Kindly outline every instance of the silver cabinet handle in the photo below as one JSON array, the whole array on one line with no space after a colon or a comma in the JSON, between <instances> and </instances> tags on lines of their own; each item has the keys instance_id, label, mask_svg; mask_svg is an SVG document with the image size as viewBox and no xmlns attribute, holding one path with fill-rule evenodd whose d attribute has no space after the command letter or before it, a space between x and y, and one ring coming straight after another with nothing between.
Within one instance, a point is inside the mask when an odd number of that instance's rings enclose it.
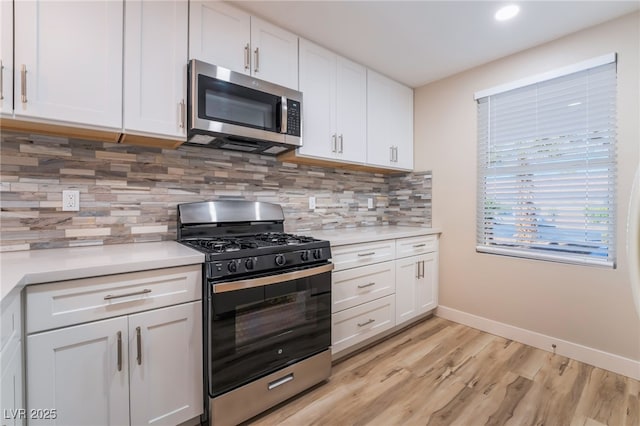
<instances>
[{"instance_id":1,"label":"silver cabinet handle","mask_svg":"<svg viewBox=\"0 0 640 426\"><path fill-rule=\"evenodd\" d=\"M420 279L420 263L419 261L415 263L416 267L416 274L415 278L418 279Z\"/></svg>"},{"instance_id":2,"label":"silver cabinet handle","mask_svg":"<svg viewBox=\"0 0 640 426\"><path fill-rule=\"evenodd\" d=\"M424 276L425 266L424 261L419 261L417 262L416 263L418 272L417 273L417 277L415 278L421 279L419 278L424 278L425 274Z\"/></svg>"},{"instance_id":3,"label":"silver cabinet handle","mask_svg":"<svg viewBox=\"0 0 640 426\"><path fill-rule=\"evenodd\" d=\"M271 390L288 382L293 380L294 378L294 373L289 373L289 374L268 384L268 390Z\"/></svg>"},{"instance_id":4,"label":"silver cabinet handle","mask_svg":"<svg viewBox=\"0 0 640 426\"><path fill-rule=\"evenodd\" d=\"M337 152L337 141L336 136L334 133L331 137L332 143L332 152Z\"/></svg>"},{"instance_id":5,"label":"silver cabinet handle","mask_svg":"<svg viewBox=\"0 0 640 426\"><path fill-rule=\"evenodd\" d=\"M248 43L247 43L244 48L244 66L245 70L249 70L250 68L250 63L249 65L250 59L250 47Z\"/></svg>"},{"instance_id":6,"label":"silver cabinet handle","mask_svg":"<svg viewBox=\"0 0 640 426\"><path fill-rule=\"evenodd\" d=\"M136 327L136 331L137 349L137 364L140 365L142 364L142 356L141 333L141 329L140 327Z\"/></svg>"},{"instance_id":7,"label":"silver cabinet handle","mask_svg":"<svg viewBox=\"0 0 640 426\"><path fill-rule=\"evenodd\" d=\"M339 144L340 148L339 149L339 153L343 153L343 136L341 133L339 136Z\"/></svg>"},{"instance_id":8,"label":"silver cabinet handle","mask_svg":"<svg viewBox=\"0 0 640 426\"><path fill-rule=\"evenodd\" d=\"M372 286L376 285L375 284L375 282L372 282L367 284L361 285L356 286L359 288L366 288Z\"/></svg>"},{"instance_id":9,"label":"silver cabinet handle","mask_svg":"<svg viewBox=\"0 0 640 426\"><path fill-rule=\"evenodd\" d=\"M2 60L0 60L0 100L4 100L3 89L3 82L4 66Z\"/></svg>"},{"instance_id":10,"label":"silver cabinet handle","mask_svg":"<svg viewBox=\"0 0 640 426\"><path fill-rule=\"evenodd\" d=\"M255 67L254 68L254 72L259 72L259 49L257 46L254 52L255 61L254 63Z\"/></svg>"},{"instance_id":11,"label":"silver cabinet handle","mask_svg":"<svg viewBox=\"0 0 640 426\"><path fill-rule=\"evenodd\" d=\"M390 162L393 162L394 160L394 148L392 145L390 148Z\"/></svg>"},{"instance_id":12,"label":"silver cabinet handle","mask_svg":"<svg viewBox=\"0 0 640 426\"><path fill-rule=\"evenodd\" d=\"M369 319L369 320L363 323L357 323L358 326L361 327L365 326L374 322L375 322L375 319Z\"/></svg>"},{"instance_id":13,"label":"silver cabinet handle","mask_svg":"<svg viewBox=\"0 0 640 426\"><path fill-rule=\"evenodd\" d=\"M125 297L150 293L153 291L150 289L143 289L143 290L135 292L127 293L119 295L108 295L104 296L104 300L108 300L113 299Z\"/></svg>"},{"instance_id":14,"label":"silver cabinet handle","mask_svg":"<svg viewBox=\"0 0 640 426\"><path fill-rule=\"evenodd\" d=\"M423 244L417 244L413 245L413 248L418 248L427 246L426 245L426 243L421 243Z\"/></svg>"},{"instance_id":15,"label":"silver cabinet handle","mask_svg":"<svg viewBox=\"0 0 640 426\"><path fill-rule=\"evenodd\" d=\"M375 255L376 252L374 251L375 252L359 253L358 252L358 256L361 257L373 255Z\"/></svg>"},{"instance_id":16,"label":"silver cabinet handle","mask_svg":"<svg viewBox=\"0 0 640 426\"><path fill-rule=\"evenodd\" d=\"M287 133L288 125L288 110L287 97L282 95L281 100L281 133L285 134Z\"/></svg>"},{"instance_id":17,"label":"silver cabinet handle","mask_svg":"<svg viewBox=\"0 0 640 426\"><path fill-rule=\"evenodd\" d=\"M27 103L27 80L26 82L27 75L27 71L26 66L24 63L21 67L21 102L23 103Z\"/></svg>"},{"instance_id":18,"label":"silver cabinet handle","mask_svg":"<svg viewBox=\"0 0 640 426\"><path fill-rule=\"evenodd\" d=\"M185 125L185 102L183 98L178 105L179 107L179 128L184 129Z\"/></svg>"},{"instance_id":19,"label":"silver cabinet handle","mask_svg":"<svg viewBox=\"0 0 640 426\"><path fill-rule=\"evenodd\" d=\"M118 330L117 335L117 367L118 371L122 371L122 332Z\"/></svg>"}]
</instances>

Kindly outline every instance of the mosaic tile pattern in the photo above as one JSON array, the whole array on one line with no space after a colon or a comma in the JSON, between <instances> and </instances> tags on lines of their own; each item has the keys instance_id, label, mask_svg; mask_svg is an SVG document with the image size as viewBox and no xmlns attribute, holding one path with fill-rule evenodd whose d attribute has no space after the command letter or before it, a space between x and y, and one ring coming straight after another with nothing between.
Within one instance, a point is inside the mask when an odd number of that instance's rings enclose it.
<instances>
[{"instance_id":1,"label":"mosaic tile pattern","mask_svg":"<svg viewBox=\"0 0 640 426\"><path fill-rule=\"evenodd\" d=\"M277 203L284 207L286 231L301 233L313 229L327 229L394 224L431 225L431 175L424 173L394 176L283 163L271 157L186 146L175 150L114 144L57 137L9 132L2 132L0 142L0 250L5 251L166 240L174 240L176 235L176 205L180 203L224 199L244 199ZM80 194L80 212L62 212L61 207L62 189L78 190ZM308 196L315 196L317 207L314 212L308 209ZM367 209L368 197L375 200L375 208Z\"/></svg>"}]
</instances>

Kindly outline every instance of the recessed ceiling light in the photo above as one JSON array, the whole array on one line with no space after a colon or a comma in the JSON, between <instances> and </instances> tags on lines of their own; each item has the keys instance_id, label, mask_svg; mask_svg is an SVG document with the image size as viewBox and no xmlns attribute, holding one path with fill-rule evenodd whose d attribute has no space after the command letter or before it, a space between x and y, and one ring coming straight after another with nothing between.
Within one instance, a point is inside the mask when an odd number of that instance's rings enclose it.
<instances>
[{"instance_id":1,"label":"recessed ceiling light","mask_svg":"<svg viewBox=\"0 0 640 426\"><path fill-rule=\"evenodd\" d=\"M496 12L494 16L497 21L505 21L510 19L514 17L518 14L520 9L518 5L508 5L503 7Z\"/></svg>"}]
</instances>

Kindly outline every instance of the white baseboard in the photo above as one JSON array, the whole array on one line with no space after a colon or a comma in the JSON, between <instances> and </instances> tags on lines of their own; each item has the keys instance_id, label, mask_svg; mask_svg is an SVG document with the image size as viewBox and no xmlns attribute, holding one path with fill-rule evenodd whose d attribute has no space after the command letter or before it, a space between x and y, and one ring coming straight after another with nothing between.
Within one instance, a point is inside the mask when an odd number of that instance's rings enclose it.
<instances>
[{"instance_id":1,"label":"white baseboard","mask_svg":"<svg viewBox=\"0 0 640 426\"><path fill-rule=\"evenodd\" d=\"M635 379L640 381L640 362L596 349L549 336L482 317L444 306L438 306L436 316L472 327L486 332L522 343L547 351L552 352L552 344L556 345L555 352L560 355L568 357L587 364Z\"/></svg>"}]
</instances>

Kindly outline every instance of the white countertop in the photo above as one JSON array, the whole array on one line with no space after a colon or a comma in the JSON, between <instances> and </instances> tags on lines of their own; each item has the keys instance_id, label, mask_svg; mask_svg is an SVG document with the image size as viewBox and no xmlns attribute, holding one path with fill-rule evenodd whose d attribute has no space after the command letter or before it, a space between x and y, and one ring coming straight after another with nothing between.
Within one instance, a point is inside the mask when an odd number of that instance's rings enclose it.
<instances>
[{"instance_id":1,"label":"white countertop","mask_svg":"<svg viewBox=\"0 0 640 426\"><path fill-rule=\"evenodd\" d=\"M200 263L204 262L204 254L172 241L138 243L36 250L0 253L0 302L13 291L19 292L25 285L130 272Z\"/></svg>"},{"instance_id":2,"label":"white countertop","mask_svg":"<svg viewBox=\"0 0 640 426\"><path fill-rule=\"evenodd\" d=\"M318 239L329 240L332 246L337 246L400 238L437 234L441 233L441 230L437 228L432 228L405 226L373 226L367 227L344 228L332 230L327 230L309 231L304 233Z\"/></svg>"}]
</instances>

